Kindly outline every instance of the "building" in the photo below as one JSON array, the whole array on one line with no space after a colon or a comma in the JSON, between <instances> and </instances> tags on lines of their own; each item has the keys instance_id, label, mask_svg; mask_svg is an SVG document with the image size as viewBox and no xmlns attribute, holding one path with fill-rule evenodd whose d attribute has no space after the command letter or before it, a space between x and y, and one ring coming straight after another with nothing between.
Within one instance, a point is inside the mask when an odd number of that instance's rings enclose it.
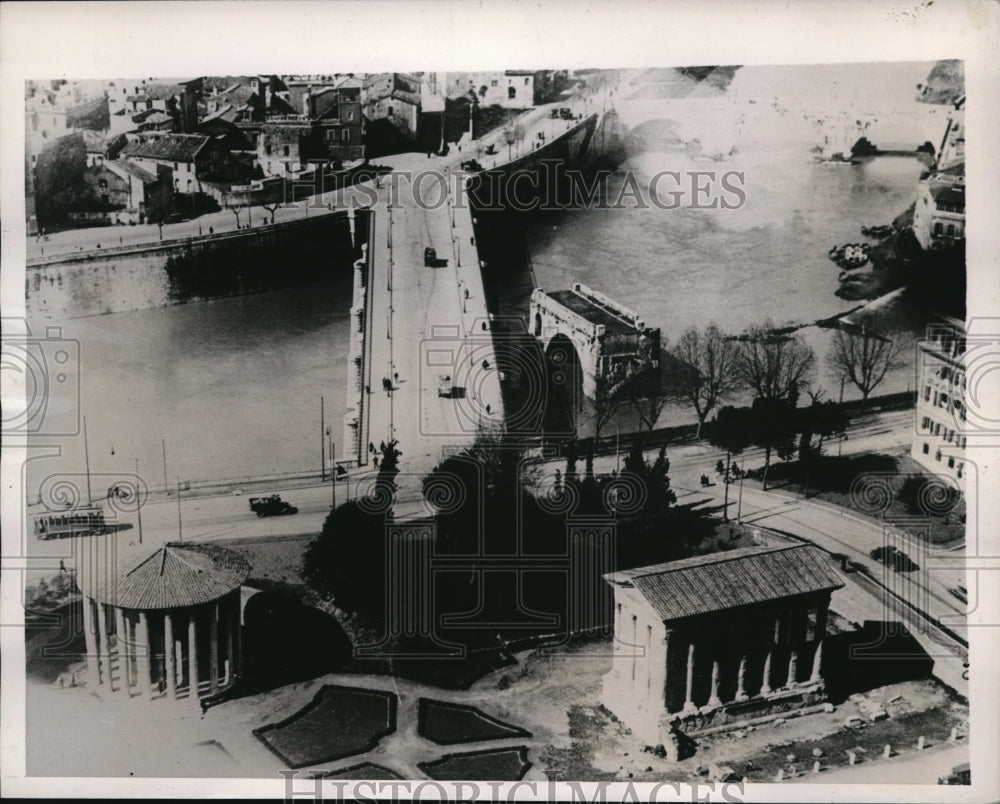
<instances>
[{"instance_id":1,"label":"building","mask_svg":"<svg viewBox=\"0 0 1000 804\"><path fill-rule=\"evenodd\" d=\"M203 182L216 180L229 170L231 161L229 154L221 144L209 136L193 134L164 134L164 135L144 137L128 144L120 154L123 158L155 175L159 166L171 168L174 192L189 194L204 191Z\"/></svg>"},{"instance_id":2,"label":"building","mask_svg":"<svg viewBox=\"0 0 1000 804\"><path fill-rule=\"evenodd\" d=\"M934 168L937 171L945 171L962 164L964 170L964 154L965 138L964 115L965 96L963 95L954 102L954 109L950 114L938 153Z\"/></svg>"},{"instance_id":3,"label":"building","mask_svg":"<svg viewBox=\"0 0 1000 804\"><path fill-rule=\"evenodd\" d=\"M517 70L467 73L447 73L447 97L454 98L475 94L481 107L496 105L510 109L524 109L534 106L535 87L535 71Z\"/></svg>"},{"instance_id":4,"label":"building","mask_svg":"<svg viewBox=\"0 0 1000 804\"><path fill-rule=\"evenodd\" d=\"M126 160L108 160L89 167L84 175L84 179L91 189L92 196L100 212L89 212L84 215L71 213L73 219L107 220L113 223L153 223L163 220L171 213L173 204L172 170L161 165L153 172Z\"/></svg>"},{"instance_id":5,"label":"building","mask_svg":"<svg viewBox=\"0 0 1000 804\"><path fill-rule=\"evenodd\" d=\"M132 698L183 700L198 706L201 698L231 686L242 671L241 586L250 574L250 565L238 554L220 547L175 541L140 557L123 571L106 576L93 566L83 568L82 598L88 686L97 692ZM90 540L84 549L98 550Z\"/></svg>"},{"instance_id":6,"label":"building","mask_svg":"<svg viewBox=\"0 0 1000 804\"><path fill-rule=\"evenodd\" d=\"M604 678L602 702L640 739L651 745L668 743L671 730L722 724L814 703L823 699L822 651L831 593L844 585L819 548L808 544L775 547L738 549L604 575L614 592L614 656L611 670Z\"/></svg>"},{"instance_id":7,"label":"building","mask_svg":"<svg viewBox=\"0 0 1000 804\"><path fill-rule=\"evenodd\" d=\"M196 78L183 81L159 81L155 79L117 79L106 82L105 88L111 123L111 131L115 134L140 130L152 128L148 118L153 118L156 129L183 133L192 131L198 120L198 106L203 90L203 78Z\"/></svg>"},{"instance_id":8,"label":"building","mask_svg":"<svg viewBox=\"0 0 1000 804\"><path fill-rule=\"evenodd\" d=\"M416 140L421 110L421 80L415 76L401 73L380 73L366 76L363 85L363 111L368 122L386 120L406 138L411 141Z\"/></svg>"},{"instance_id":9,"label":"building","mask_svg":"<svg viewBox=\"0 0 1000 804\"><path fill-rule=\"evenodd\" d=\"M965 236L965 191L964 177L941 173L937 173L921 181L919 194L916 202L912 227L916 238L924 250L939 249L963 240Z\"/></svg>"},{"instance_id":10,"label":"building","mask_svg":"<svg viewBox=\"0 0 1000 804\"><path fill-rule=\"evenodd\" d=\"M311 164L359 160L365 157L364 137L365 127L361 104L361 82L350 76L341 76L324 83L307 80L290 80L288 84L288 103L295 112L288 114L268 114L257 128L256 149L257 162L265 175L292 175Z\"/></svg>"},{"instance_id":11,"label":"building","mask_svg":"<svg viewBox=\"0 0 1000 804\"><path fill-rule=\"evenodd\" d=\"M929 327L928 338L918 342L919 356L919 385L915 413L917 426L911 450L912 458L931 473L946 475L954 479L961 490L965 488L963 451L966 445L966 408L965 404L966 378L964 359L966 344L965 325L957 319L947 318L940 324Z\"/></svg>"},{"instance_id":12,"label":"building","mask_svg":"<svg viewBox=\"0 0 1000 804\"><path fill-rule=\"evenodd\" d=\"M127 144L127 140L124 135L110 136L106 137L95 132L85 130L81 132L87 156L87 166L91 167L103 164L106 160L115 160Z\"/></svg>"}]
</instances>

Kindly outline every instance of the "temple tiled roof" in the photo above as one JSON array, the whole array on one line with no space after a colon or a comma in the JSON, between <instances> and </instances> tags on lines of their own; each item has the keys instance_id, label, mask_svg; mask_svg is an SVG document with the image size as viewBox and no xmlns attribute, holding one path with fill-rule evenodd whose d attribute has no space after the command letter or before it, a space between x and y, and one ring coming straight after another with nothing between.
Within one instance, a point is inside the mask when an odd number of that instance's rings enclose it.
<instances>
[{"instance_id":1,"label":"temple tiled roof","mask_svg":"<svg viewBox=\"0 0 1000 804\"><path fill-rule=\"evenodd\" d=\"M634 587L664 621L705 614L817 592L830 591L842 587L844 583L828 563L820 549L812 545L791 545L768 548L744 548L608 574L604 578L614 584Z\"/></svg>"},{"instance_id":2,"label":"temple tiled roof","mask_svg":"<svg viewBox=\"0 0 1000 804\"><path fill-rule=\"evenodd\" d=\"M84 591L90 597L120 608L143 610L159 610L198 605L216 600L238 588L248 578L251 568L247 561L237 553L217 546L196 543L174 542L165 545L114 578Z\"/></svg>"}]
</instances>

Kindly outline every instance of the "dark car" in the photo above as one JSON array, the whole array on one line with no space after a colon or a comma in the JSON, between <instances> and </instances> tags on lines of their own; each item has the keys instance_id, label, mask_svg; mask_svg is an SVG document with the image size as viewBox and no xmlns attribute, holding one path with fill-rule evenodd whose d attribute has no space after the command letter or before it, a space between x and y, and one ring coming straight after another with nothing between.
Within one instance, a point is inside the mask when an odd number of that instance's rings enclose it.
<instances>
[{"instance_id":1,"label":"dark car","mask_svg":"<svg viewBox=\"0 0 1000 804\"><path fill-rule=\"evenodd\" d=\"M953 767L951 773L945 776L939 777L938 782L939 785L971 785L971 771L969 763L963 763Z\"/></svg>"},{"instance_id":2,"label":"dark car","mask_svg":"<svg viewBox=\"0 0 1000 804\"><path fill-rule=\"evenodd\" d=\"M869 553L871 558L891 567L895 572L910 572L919 568L917 564L905 553L890 545L884 545L873 550Z\"/></svg>"},{"instance_id":3,"label":"dark car","mask_svg":"<svg viewBox=\"0 0 1000 804\"><path fill-rule=\"evenodd\" d=\"M163 221L164 224L171 224L183 222L190 219L182 213L175 212L167 216Z\"/></svg>"},{"instance_id":4,"label":"dark car","mask_svg":"<svg viewBox=\"0 0 1000 804\"><path fill-rule=\"evenodd\" d=\"M256 513L258 517L277 515L286 515L298 513L298 509L287 502L282 500L280 495L271 495L267 497L256 497L248 499L251 511Z\"/></svg>"}]
</instances>

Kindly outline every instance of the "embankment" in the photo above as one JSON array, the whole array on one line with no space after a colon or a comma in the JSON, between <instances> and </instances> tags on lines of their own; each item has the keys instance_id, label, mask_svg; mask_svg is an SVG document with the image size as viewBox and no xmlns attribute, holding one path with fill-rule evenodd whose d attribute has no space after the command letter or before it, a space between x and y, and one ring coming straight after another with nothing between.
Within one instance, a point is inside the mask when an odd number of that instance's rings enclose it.
<instances>
[{"instance_id":1,"label":"embankment","mask_svg":"<svg viewBox=\"0 0 1000 804\"><path fill-rule=\"evenodd\" d=\"M315 281L329 275L330 271L350 270L355 257L348 210L306 219L243 230L154 243L140 246L116 248L30 261L26 267L26 307L31 316L70 318L138 310L261 291Z\"/></svg>"}]
</instances>

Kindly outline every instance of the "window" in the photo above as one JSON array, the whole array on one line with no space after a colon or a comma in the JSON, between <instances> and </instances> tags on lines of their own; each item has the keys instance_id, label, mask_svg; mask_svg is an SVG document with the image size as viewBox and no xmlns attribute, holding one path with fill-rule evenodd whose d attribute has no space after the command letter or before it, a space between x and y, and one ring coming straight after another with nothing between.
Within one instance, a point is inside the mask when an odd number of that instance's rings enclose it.
<instances>
[{"instance_id":1,"label":"window","mask_svg":"<svg viewBox=\"0 0 1000 804\"><path fill-rule=\"evenodd\" d=\"M529 85L529 78L527 77L525 77L524 81L524 85L527 86Z\"/></svg>"},{"instance_id":2,"label":"window","mask_svg":"<svg viewBox=\"0 0 1000 804\"><path fill-rule=\"evenodd\" d=\"M934 426L933 434L936 435L940 435L941 429L941 424L939 423L935 423Z\"/></svg>"},{"instance_id":3,"label":"window","mask_svg":"<svg viewBox=\"0 0 1000 804\"><path fill-rule=\"evenodd\" d=\"M954 224L948 224L947 230L947 234L949 237L954 236L955 228Z\"/></svg>"},{"instance_id":4,"label":"window","mask_svg":"<svg viewBox=\"0 0 1000 804\"><path fill-rule=\"evenodd\" d=\"M941 393L939 402L941 407L947 408L948 404L948 395L944 393Z\"/></svg>"},{"instance_id":5,"label":"window","mask_svg":"<svg viewBox=\"0 0 1000 804\"><path fill-rule=\"evenodd\" d=\"M290 149L289 145L284 145L283 148L283 156L287 157L288 156L290 155Z\"/></svg>"},{"instance_id":6,"label":"window","mask_svg":"<svg viewBox=\"0 0 1000 804\"><path fill-rule=\"evenodd\" d=\"M345 128L346 129L343 129L341 133L342 137L342 141L346 142L350 140L350 134L349 130Z\"/></svg>"},{"instance_id":7,"label":"window","mask_svg":"<svg viewBox=\"0 0 1000 804\"><path fill-rule=\"evenodd\" d=\"M387 110L388 117L393 115L393 107L391 106L389 106Z\"/></svg>"},{"instance_id":8,"label":"window","mask_svg":"<svg viewBox=\"0 0 1000 804\"><path fill-rule=\"evenodd\" d=\"M98 180L98 185L100 189L106 189L108 186L107 180L103 179Z\"/></svg>"},{"instance_id":9,"label":"window","mask_svg":"<svg viewBox=\"0 0 1000 804\"><path fill-rule=\"evenodd\" d=\"M494 79L494 80L491 81L491 87L497 87L498 85L498 81Z\"/></svg>"},{"instance_id":10,"label":"window","mask_svg":"<svg viewBox=\"0 0 1000 804\"><path fill-rule=\"evenodd\" d=\"M956 472L957 477L960 478L963 476L964 463L959 463Z\"/></svg>"},{"instance_id":11,"label":"window","mask_svg":"<svg viewBox=\"0 0 1000 804\"><path fill-rule=\"evenodd\" d=\"M929 445L927 442L923 442L922 450L923 454L929 454Z\"/></svg>"},{"instance_id":12,"label":"window","mask_svg":"<svg viewBox=\"0 0 1000 804\"><path fill-rule=\"evenodd\" d=\"M953 469L955 465L955 461L954 457L949 457L948 460L948 467Z\"/></svg>"},{"instance_id":13,"label":"window","mask_svg":"<svg viewBox=\"0 0 1000 804\"><path fill-rule=\"evenodd\" d=\"M934 236L941 236L943 229L943 225L940 221L934 224L934 233L933 231Z\"/></svg>"},{"instance_id":14,"label":"window","mask_svg":"<svg viewBox=\"0 0 1000 804\"><path fill-rule=\"evenodd\" d=\"M929 385L928 387L925 387L924 396L924 400L926 401L930 401L930 399L931 391Z\"/></svg>"},{"instance_id":15,"label":"window","mask_svg":"<svg viewBox=\"0 0 1000 804\"><path fill-rule=\"evenodd\" d=\"M942 454L939 448L936 452L935 457L936 462L940 462L942 457Z\"/></svg>"},{"instance_id":16,"label":"window","mask_svg":"<svg viewBox=\"0 0 1000 804\"><path fill-rule=\"evenodd\" d=\"M516 98L516 90L517 89L512 86L508 88L508 99L512 99L511 100Z\"/></svg>"},{"instance_id":17,"label":"window","mask_svg":"<svg viewBox=\"0 0 1000 804\"><path fill-rule=\"evenodd\" d=\"M347 113L347 120L349 121L353 121L354 117L353 110L349 110ZM391 106L390 108L390 115L391 113Z\"/></svg>"},{"instance_id":18,"label":"window","mask_svg":"<svg viewBox=\"0 0 1000 804\"><path fill-rule=\"evenodd\" d=\"M265 151L266 155L270 156L272 153L272 147L270 144L266 144L268 145L265 145Z\"/></svg>"},{"instance_id":19,"label":"window","mask_svg":"<svg viewBox=\"0 0 1000 804\"><path fill-rule=\"evenodd\" d=\"M174 161L173 168L175 171L179 170L179 165L176 161L175 163Z\"/></svg>"}]
</instances>

